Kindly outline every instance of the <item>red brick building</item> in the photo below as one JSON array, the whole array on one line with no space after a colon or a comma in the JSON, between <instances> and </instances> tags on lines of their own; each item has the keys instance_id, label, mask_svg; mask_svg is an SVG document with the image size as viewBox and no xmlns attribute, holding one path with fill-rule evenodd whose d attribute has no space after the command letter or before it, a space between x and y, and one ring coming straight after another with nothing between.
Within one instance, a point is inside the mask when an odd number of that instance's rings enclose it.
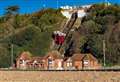
<instances>
[{"instance_id":1,"label":"red brick building","mask_svg":"<svg viewBox=\"0 0 120 82\"><path fill-rule=\"evenodd\" d=\"M74 65L75 69L96 69L100 68L100 64L99 64L97 59L91 54L90 53L88 54L83 54L77 53L79 54L74 54L72 57L73 67Z\"/></svg>"},{"instance_id":2,"label":"red brick building","mask_svg":"<svg viewBox=\"0 0 120 82\"><path fill-rule=\"evenodd\" d=\"M25 52L21 53L19 57L17 58L16 63L16 68L19 69L33 69L48 70L67 70L78 69L76 70L85 69L96 69L100 68L100 64L99 64L97 59L91 54L80 54L82 53L75 54L71 57L67 58L62 57L60 53L57 51L52 51L48 53L43 57L32 57L30 53L29 52Z\"/></svg>"},{"instance_id":3,"label":"red brick building","mask_svg":"<svg viewBox=\"0 0 120 82\"><path fill-rule=\"evenodd\" d=\"M73 63L73 61L71 57L67 58L64 58L64 62L63 65L65 70L69 70L74 68Z\"/></svg>"},{"instance_id":4,"label":"red brick building","mask_svg":"<svg viewBox=\"0 0 120 82\"><path fill-rule=\"evenodd\" d=\"M28 64L31 60L31 54L28 52L23 52L23 54L22 52L16 60L16 68L21 69L27 69L28 68Z\"/></svg>"},{"instance_id":5,"label":"red brick building","mask_svg":"<svg viewBox=\"0 0 120 82\"><path fill-rule=\"evenodd\" d=\"M29 52L24 52L20 54L20 55L16 60L16 68L19 69L34 69L49 70L62 70L63 68L63 58L60 54L60 53L56 51L52 51L48 53L48 54L43 57L32 57Z\"/></svg>"},{"instance_id":6,"label":"red brick building","mask_svg":"<svg viewBox=\"0 0 120 82\"><path fill-rule=\"evenodd\" d=\"M42 57L32 57L30 61L30 62L27 63L27 65L28 69L38 69L43 70L45 66L45 59Z\"/></svg>"},{"instance_id":7,"label":"red brick building","mask_svg":"<svg viewBox=\"0 0 120 82\"><path fill-rule=\"evenodd\" d=\"M45 57L44 56L46 63L45 62L46 66L45 69L54 70L62 70L63 68L63 57L61 55L58 51L51 51L53 52L49 52Z\"/></svg>"}]
</instances>

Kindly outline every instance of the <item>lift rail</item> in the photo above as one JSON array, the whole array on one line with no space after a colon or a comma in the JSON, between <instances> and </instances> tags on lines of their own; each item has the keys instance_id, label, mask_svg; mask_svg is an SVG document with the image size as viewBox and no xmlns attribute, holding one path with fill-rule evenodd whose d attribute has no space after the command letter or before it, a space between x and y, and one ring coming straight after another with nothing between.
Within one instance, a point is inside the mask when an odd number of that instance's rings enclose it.
<instances>
[{"instance_id":1,"label":"lift rail","mask_svg":"<svg viewBox=\"0 0 120 82\"><path fill-rule=\"evenodd\" d=\"M66 34L64 43L59 46L57 50L60 51L61 51L62 47L65 46L67 38L68 38L70 31L71 30L73 26L76 21L77 17L78 19L77 12L74 12L71 17L67 24L64 28L62 32Z\"/></svg>"}]
</instances>

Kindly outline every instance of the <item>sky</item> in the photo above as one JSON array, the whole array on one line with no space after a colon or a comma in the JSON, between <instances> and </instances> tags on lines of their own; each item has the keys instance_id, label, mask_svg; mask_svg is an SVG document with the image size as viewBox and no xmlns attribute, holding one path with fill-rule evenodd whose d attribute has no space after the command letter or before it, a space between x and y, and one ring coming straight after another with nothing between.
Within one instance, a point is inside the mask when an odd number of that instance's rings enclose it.
<instances>
[{"instance_id":1,"label":"sky","mask_svg":"<svg viewBox=\"0 0 120 82\"><path fill-rule=\"evenodd\" d=\"M56 8L62 6L69 5L73 6L78 5L85 5L89 4L96 3L104 2L106 0L0 0L0 15L3 15L5 12L5 8L9 6L16 5L18 5L20 7L20 11L19 12L23 14L26 13L30 13L38 11L43 8ZM120 4L120 0L109 0L109 2L113 3L117 3Z\"/></svg>"}]
</instances>

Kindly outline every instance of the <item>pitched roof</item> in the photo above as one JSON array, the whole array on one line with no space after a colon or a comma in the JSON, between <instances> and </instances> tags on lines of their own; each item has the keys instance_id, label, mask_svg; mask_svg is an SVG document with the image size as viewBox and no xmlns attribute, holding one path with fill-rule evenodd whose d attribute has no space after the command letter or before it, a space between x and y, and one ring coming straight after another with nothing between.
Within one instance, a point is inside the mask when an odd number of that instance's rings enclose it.
<instances>
[{"instance_id":1,"label":"pitched roof","mask_svg":"<svg viewBox=\"0 0 120 82\"><path fill-rule=\"evenodd\" d=\"M88 59L92 61L95 60L93 61L97 61L97 60L93 55L89 53L90 54L84 54L86 55L82 58L85 60L86 59L87 60Z\"/></svg>"},{"instance_id":2,"label":"pitched roof","mask_svg":"<svg viewBox=\"0 0 120 82\"><path fill-rule=\"evenodd\" d=\"M41 57L33 57L31 60L32 64L35 60L36 61L39 63L43 61L42 60L45 58Z\"/></svg>"},{"instance_id":3,"label":"pitched roof","mask_svg":"<svg viewBox=\"0 0 120 82\"><path fill-rule=\"evenodd\" d=\"M97 61L97 60L92 54L88 53L89 54L85 54L77 53L79 54L74 54L72 57L73 61L81 61L86 59L87 60Z\"/></svg>"},{"instance_id":4,"label":"pitched roof","mask_svg":"<svg viewBox=\"0 0 120 82\"><path fill-rule=\"evenodd\" d=\"M26 51L24 52L22 52L17 59L20 59L27 60L31 59L31 55L30 52Z\"/></svg>"},{"instance_id":5,"label":"pitched roof","mask_svg":"<svg viewBox=\"0 0 120 82\"><path fill-rule=\"evenodd\" d=\"M54 58L55 59L62 59L63 58L61 54L57 51L51 51L50 53L49 51L45 57L46 58L50 57L50 56Z\"/></svg>"},{"instance_id":6,"label":"pitched roof","mask_svg":"<svg viewBox=\"0 0 120 82\"><path fill-rule=\"evenodd\" d=\"M86 54L76 53L78 54L73 54L72 59L74 61L81 61L85 55Z\"/></svg>"}]
</instances>

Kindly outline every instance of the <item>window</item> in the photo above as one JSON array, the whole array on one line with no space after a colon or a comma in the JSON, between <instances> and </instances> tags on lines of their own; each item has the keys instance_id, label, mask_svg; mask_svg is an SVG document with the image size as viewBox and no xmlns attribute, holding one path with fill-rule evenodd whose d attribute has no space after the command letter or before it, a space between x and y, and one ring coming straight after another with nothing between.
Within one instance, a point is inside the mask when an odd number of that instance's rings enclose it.
<instances>
[{"instance_id":1,"label":"window","mask_svg":"<svg viewBox=\"0 0 120 82\"><path fill-rule=\"evenodd\" d=\"M84 60L83 65L84 63L84 65L86 68L89 64L89 60Z\"/></svg>"},{"instance_id":2,"label":"window","mask_svg":"<svg viewBox=\"0 0 120 82\"><path fill-rule=\"evenodd\" d=\"M48 64L52 64L52 60L50 59L48 59Z\"/></svg>"},{"instance_id":3,"label":"window","mask_svg":"<svg viewBox=\"0 0 120 82\"><path fill-rule=\"evenodd\" d=\"M72 60L70 59L68 59L67 63L67 67L72 67Z\"/></svg>"},{"instance_id":4,"label":"window","mask_svg":"<svg viewBox=\"0 0 120 82\"><path fill-rule=\"evenodd\" d=\"M20 64L23 64L23 60L20 59Z\"/></svg>"},{"instance_id":5,"label":"window","mask_svg":"<svg viewBox=\"0 0 120 82\"><path fill-rule=\"evenodd\" d=\"M53 67L53 60L49 59L48 60L48 69L52 69Z\"/></svg>"}]
</instances>

